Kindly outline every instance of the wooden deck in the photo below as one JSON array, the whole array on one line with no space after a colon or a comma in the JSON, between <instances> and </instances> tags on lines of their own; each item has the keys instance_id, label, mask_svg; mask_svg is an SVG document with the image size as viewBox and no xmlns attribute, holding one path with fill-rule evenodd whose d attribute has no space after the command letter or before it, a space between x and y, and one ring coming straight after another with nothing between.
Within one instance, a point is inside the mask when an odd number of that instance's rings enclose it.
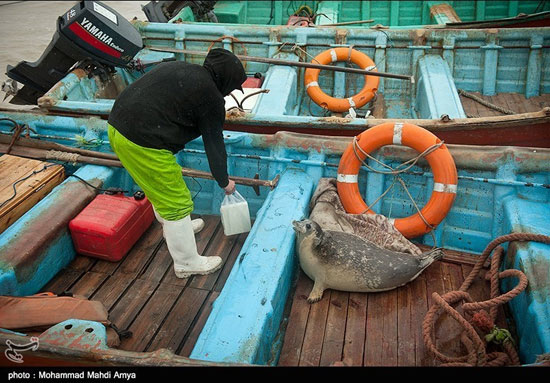
<instances>
[{"instance_id":1,"label":"wooden deck","mask_svg":"<svg viewBox=\"0 0 550 383\"><path fill-rule=\"evenodd\" d=\"M311 305L306 300L314 284L304 273L300 272L291 308L278 366L326 366L342 364L349 366L433 366L438 364L427 351L422 340L422 322L431 304L433 292L443 293L458 289L471 270L475 261L475 256L447 250L447 256L441 261L435 262L414 281L402 287L391 291L379 293L351 293L332 290L326 290L321 301ZM459 336L462 331L455 322L446 316L437 321L436 343L439 349L450 355L461 355ZM473 299L477 301L489 298L489 286L487 282L478 278L469 291ZM497 322L498 327L507 327L502 309Z\"/></svg>"},{"instance_id":2,"label":"wooden deck","mask_svg":"<svg viewBox=\"0 0 550 383\"><path fill-rule=\"evenodd\" d=\"M479 93L471 92L474 95L490 103L517 113L527 113L539 111L545 107L550 107L550 95L544 95L532 97L527 99L523 94L515 93L503 93L492 96L485 96ZM473 118L478 117L503 116L506 114L481 104L478 102L462 95L460 97L466 115Z\"/></svg>"},{"instance_id":3,"label":"wooden deck","mask_svg":"<svg viewBox=\"0 0 550 383\"><path fill-rule=\"evenodd\" d=\"M175 277L160 225L155 221L123 260L113 263L79 255L41 290L58 294L67 291L102 302L109 311L109 318L118 328L131 330L134 336L121 340L120 349L136 351L153 351L160 348L167 348L180 355L189 356L210 312L212 303L217 298L246 239L246 234L229 237L224 236L219 216L203 216L206 226L196 237L199 251L206 255L218 255L224 259L224 266L214 274L181 279ZM476 256L448 250L444 259L433 264L412 283L390 292L367 294L326 290L322 300L312 305L305 301L314 283L300 271L289 309L285 335L279 362L279 366L328 366L340 362L352 366L431 366L436 364L431 356L426 352L421 333L422 322L432 300L431 294L457 290L475 263ZM455 323L444 318L438 322L437 343L443 345L447 353L459 352L460 347L458 339L460 330ZM478 277L470 292L474 300L488 299L489 285ZM507 328L502 310L497 325Z\"/></svg>"},{"instance_id":4,"label":"wooden deck","mask_svg":"<svg viewBox=\"0 0 550 383\"><path fill-rule=\"evenodd\" d=\"M219 255L224 261L223 267L215 273L204 276L195 276L188 279L177 279L173 271L172 260L163 239L161 225L156 220L121 262L114 263L78 255L73 262L45 286L42 290L57 293L67 291L102 302L109 311L109 319L120 329L128 329L133 332L133 336L122 340L119 349L137 351L153 351L160 348L167 348L180 355L188 357L210 312L212 303L220 293L238 254L246 238L247 234L228 237L224 235L219 216L203 216L205 227L196 237L198 251L206 256Z\"/></svg>"}]
</instances>

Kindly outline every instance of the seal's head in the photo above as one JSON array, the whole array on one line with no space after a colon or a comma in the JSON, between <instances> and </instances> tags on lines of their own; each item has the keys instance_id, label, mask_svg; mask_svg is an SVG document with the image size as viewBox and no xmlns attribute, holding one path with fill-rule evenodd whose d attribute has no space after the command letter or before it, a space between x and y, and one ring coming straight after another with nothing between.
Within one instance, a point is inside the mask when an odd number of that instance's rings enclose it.
<instances>
[{"instance_id":1,"label":"seal's head","mask_svg":"<svg viewBox=\"0 0 550 383\"><path fill-rule=\"evenodd\" d=\"M293 228L296 232L299 237L303 239L309 238L314 240L313 241L317 246L321 242L324 234L320 226L315 222L311 220L307 219L299 221L292 221Z\"/></svg>"}]
</instances>

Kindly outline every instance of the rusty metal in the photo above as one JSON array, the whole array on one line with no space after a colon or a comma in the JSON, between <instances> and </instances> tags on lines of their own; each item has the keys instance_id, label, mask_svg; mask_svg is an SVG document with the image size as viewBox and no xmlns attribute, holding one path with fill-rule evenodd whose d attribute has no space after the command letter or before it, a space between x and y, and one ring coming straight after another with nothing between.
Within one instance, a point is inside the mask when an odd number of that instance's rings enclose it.
<instances>
[{"instance_id":1,"label":"rusty metal","mask_svg":"<svg viewBox=\"0 0 550 383\"><path fill-rule=\"evenodd\" d=\"M229 179L234 181L235 183L250 186L256 189L259 186L270 187L268 188L273 189L277 186L279 179L279 174L272 180L262 180L255 178L252 179L243 177L229 176ZM192 169L182 168L182 174L183 176L200 178L214 180L214 178L211 173L206 172ZM259 191L255 192L259 195Z\"/></svg>"},{"instance_id":2,"label":"rusty metal","mask_svg":"<svg viewBox=\"0 0 550 383\"><path fill-rule=\"evenodd\" d=\"M291 61L253 56L235 55L242 61L247 61L271 64L275 65L286 66L300 67L324 70L352 73L364 75L370 75L380 77L384 77L396 79L407 80L414 82L414 76L394 74L382 72L371 71L355 68L345 67L341 67L311 63ZM189 55L206 56L208 52L185 50L166 48L158 48L147 46L146 48L153 51L188 54Z\"/></svg>"}]
</instances>

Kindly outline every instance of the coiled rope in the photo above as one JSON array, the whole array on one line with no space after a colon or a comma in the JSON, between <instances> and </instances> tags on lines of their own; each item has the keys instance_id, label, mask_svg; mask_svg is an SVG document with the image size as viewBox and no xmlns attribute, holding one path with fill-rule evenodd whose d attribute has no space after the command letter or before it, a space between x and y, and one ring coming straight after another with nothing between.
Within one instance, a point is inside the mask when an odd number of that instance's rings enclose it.
<instances>
[{"instance_id":1,"label":"coiled rope","mask_svg":"<svg viewBox=\"0 0 550 383\"><path fill-rule=\"evenodd\" d=\"M527 287L528 281L524 273L514 268L499 272L501 261L504 251L500 244L515 241L532 241L550 244L550 236L526 233L515 233L502 236L494 240L487 246L474 267L458 291L452 291L442 295L434 292L432 296L434 302L425 317L422 328L424 342L428 350L445 366L490 366L519 365L520 361L512 338L506 330L497 328L494 324L499 306L509 301L521 293ZM433 341L436 321L442 313L447 313L461 325L464 329L461 335L461 340L467 351L467 355L452 357L444 354L437 349ZM480 302L474 302L470 295L466 292L480 272L487 259L494 249L495 251L491 260L491 267L485 278L490 280L491 288L491 299ZM499 295L498 280L514 276L520 280L516 286L505 294ZM501 345L504 351L487 353L486 348L489 341ZM464 313L470 317L469 321L456 310L452 304L460 304ZM484 340L479 336L478 331L485 334Z\"/></svg>"}]
</instances>

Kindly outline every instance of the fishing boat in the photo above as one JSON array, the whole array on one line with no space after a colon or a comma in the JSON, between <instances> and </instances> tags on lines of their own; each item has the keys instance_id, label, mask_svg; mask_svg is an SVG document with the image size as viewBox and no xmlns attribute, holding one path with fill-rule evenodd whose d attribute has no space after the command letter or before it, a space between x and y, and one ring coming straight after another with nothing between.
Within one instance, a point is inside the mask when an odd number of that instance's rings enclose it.
<instances>
[{"instance_id":1,"label":"fishing boat","mask_svg":"<svg viewBox=\"0 0 550 383\"><path fill-rule=\"evenodd\" d=\"M548 17L549 5L539 1L508 1L500 2L456 1L360 1L226 1L195 1L191 2L161 1L153 1L146 4L143 9L148 21L173 23L188 22L202 22L233 24L284 25L305 27L328 26L344 26L352 28L374 27L397 28L423 28L428 27L439 28L520 27L535 27L548 26Z\"/></svg>"},{"instance_id":2,"label":"fishing boat","mask_svg":"<svg viewBox=\"0 0 550 383\"><path fill-rule=\"evenodd\" d=\"M225 130L272 134L281 130L294 132L338 136L354 136L366 129L390 121L405 121L427 128L447 143L477 145L507 145L531 147L550 147L549 127L548 54L547 43L550 33L548 28L492 29L402 29L379 30L360 28L299 28L288 26L273 26L200 23L152 23L133 21L143 45L131 61L110 70L101 71L95 66L75 64L68 74L31 98L44 113L94 115L106 119L115 99L124 88L160 62L174 60L202 64L207 51L215 46L231 50L242 59L249 77L243 95L234 94L226 99L227 116ZM320 90L324 98L336 98L350 107L335 110L310 96L312 89ZM352 54L370 57L376 68L369 71L357 67L350 58ZM374 96L361 106L354 103L366 89ZM337 50L343 58L336 57L335 65L319 65L321 56L330 60Z\"/></svg>"},{"instance_id":3,"label":"fishing boat","mask_svg":"<svg viewBox=\"0 0 550 383\"><path fill-rule=\"evenodd\" d=\"M121 261L111 262L76 254L68 224L102 189L122 188L128 197L139 190L125 170L112 157L108 142L106 121L98 117L48 115L26 112L2 113L0 120L0 152L63 164L66 179L0 234L0 296L24 296L48 292L58 294L67 291L102 303L108 309L110 320L120 329L132 331L133 336L122 339L119 348L106 347L106 327L95 321L71 320L57 324L36 337L21 331L0 331L1 365L14 365L5 352L18 353L14 345L28 345L19 355L25 365L115 365L119 366L254 365L283 366L358 365L426 366L447 364L455 354L462 364L492 365L494 355L475 348L478 359L464 356L463 329L449 317L438 317L440 298L459 290L475 267L481 267L465 299L467 303L492 301L483 260L491 244L503 235L519 235L502 243L505 256L497 282L502 292L515 297L496 309L493 330L506 335L504 344L517 346L519 365L544 365L550 351L549 318L547 314L549 245L521 235L549 235L550 149L521 147L446 145L457 169L456 197L448 214L434 231L411 239L425 249L437 244L446 254L411 283L384 293L352 293L327 290L320 302L309 304L305 298L313 283L298 267L292 222L309 216L309 201L321 178L337 178L341 157L354 141L348 137L334 137L285 132L266 134L225 131L229 175L252 181L254 187L236 186L247 201L254 225L249 233L225 237L218 215L223 193L213 181L195 176L185 178L194 198L194 214L202 216L207 226L196 236L199 249L205 255L220 255L225 265L215 274L182 280L175 278L159 224L154 222ZM424 157L399 176L407 186L382 193L395 181L392 175L377 171L382 164L394 167L419 153L403 145L381 146L360 168L357 180L361 195L373 211L394 219L416 213L414 205L425 206L438 178ZM181 166L209 172L204 149L200 137L176 155ZM518 279L528 284L522 292L517 291ZM461 314L469 308L462 306L455 309Z\"/></svg>"}]
</instances>

